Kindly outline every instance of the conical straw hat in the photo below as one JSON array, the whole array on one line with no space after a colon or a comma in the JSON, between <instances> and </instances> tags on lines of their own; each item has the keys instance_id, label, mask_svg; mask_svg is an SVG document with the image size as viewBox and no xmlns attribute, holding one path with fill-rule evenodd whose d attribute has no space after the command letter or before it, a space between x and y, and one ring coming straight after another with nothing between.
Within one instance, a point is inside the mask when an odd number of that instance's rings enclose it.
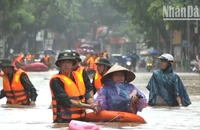
<instances>
[{"instance_id":1,"label":"conical straw hat","mask_svg":"<svg viewBox=\"0 0 200 130\"><path fill-rule=\"evenodd\" d=\"M125 73L125 80L128 82L130 82L134 80L136 76L135 75L134 73L126 68L119 65L113 65L103 76L101 80L101 81L103 84L107 81L105 80L109 80L107 79L110 78L110 75L115 72L122 71L126 72Z\"/></svg>"}]
</instances>

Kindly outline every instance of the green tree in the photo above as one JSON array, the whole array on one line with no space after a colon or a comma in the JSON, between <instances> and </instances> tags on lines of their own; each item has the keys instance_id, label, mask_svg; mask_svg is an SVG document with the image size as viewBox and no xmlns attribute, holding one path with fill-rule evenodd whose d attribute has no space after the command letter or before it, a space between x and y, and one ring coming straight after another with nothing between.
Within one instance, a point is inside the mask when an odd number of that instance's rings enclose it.
<instances>
[{"instance_id":1,"label":"green tree","mask_svg":"<svg viewBox=\"0 0 200 130\"><path fill-rule=\"evenodd\" d=\"M79 0L74 1L72 0L61 0L57 1L53 0L6 0L0 2L1 9L0 10L1 13L0 18L0 22L2 26L0 26L0 30L7 39L7 53L10 48L16 48L15 51L20 53L22 45L28 40L30 46L34 47L37 32L43 29L51 29L51 30L63 33L73 28L74 21L75 21L80 18L79 14L79 10L80 4Z\"/></svg>"},{"instance_id":2,"label":"green tree","mask_svg":"<svg viewBox=\"0 0 200 130\"><path fill-rule=\"evenodd\" d=\"M9 50L13 45L14 42L19 41L19 40L23 34L23 30L29 25L33 23L35 19L31 12L32 11L28 3L28 0L6 0L0 2L0 13L1 11L0 20L0 31L2 35L1 39L2 38L3 38L7 39L6 44L6 55L8 55L9 51Z\"/></svg>"},{"instance_id":3,"label":"green tree","mask_svg":"<svg viewBox=\"0 0 200 130\"><path fill-rule=\"evenodd\" d=\"M133 0L108 0L110 5L118 11L122 13L127 13L130 17L133 25L137 25L140 27L139 28L138 32L142 33L143 35L145 31L145 40L149 40L153 43L157 43L158 36L157 35L157 31L159 31L160 35L161 35L165 42L165 46L169 51L170 39L170 31L177 30L184 30L184 32L186 32L187 22L185 21L163 21L163 5L168 5L176 7L177 6L182 7L188 5L200 5L200 2L197 0L190 1L186 0L139 0L141 1ZM190 26L190 28L194 26L193 22ZM151 44L149 45L153 45L154 44Z\"/></svg>"},{"instance_id":4,"label":"green tree","mask_svg":"<svg viewBox=\"0 0 200 130\"><path fill-rule=\"evenodd\" d=\"M127 0L122 1L118 0L109 0L110 3L112 7L113 7L120 12L124 13L125 12L128 14L131 19L133 25L138 26L137 31L138 32L144 35L144 40L146 40L151 41L149 45L153 46L157 45L154 43L157 43L157 28L166 41L166 43L169 43L169 35L165 28L165 25L163 21L161 20L154 20L151 15L148 11L149 6L151 5L151 1L147 1Z\"/></svg>"}]
</instances>

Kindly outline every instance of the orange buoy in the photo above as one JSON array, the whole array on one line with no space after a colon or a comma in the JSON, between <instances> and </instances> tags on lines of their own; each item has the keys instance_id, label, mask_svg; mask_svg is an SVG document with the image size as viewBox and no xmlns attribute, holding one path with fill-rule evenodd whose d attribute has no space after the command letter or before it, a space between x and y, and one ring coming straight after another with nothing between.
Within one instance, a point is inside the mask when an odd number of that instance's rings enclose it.
<instances>
[{"instance_id":1,"label":"orange buoy","mask_svg":"<svg viewBox=\"0 0 200 130\"><path fill-rule=\"evenodd\" d=\"M86 116L85 120L87 121L96 122L104 121L107 122L115 121L113 122L133 122L142 123L146 123L144 119L140 116L135 114L126 112L114 111L108 111L104 110L102 111L97 114L93 113L95 112L87 113Z\"/></svg>"}]
</instances>

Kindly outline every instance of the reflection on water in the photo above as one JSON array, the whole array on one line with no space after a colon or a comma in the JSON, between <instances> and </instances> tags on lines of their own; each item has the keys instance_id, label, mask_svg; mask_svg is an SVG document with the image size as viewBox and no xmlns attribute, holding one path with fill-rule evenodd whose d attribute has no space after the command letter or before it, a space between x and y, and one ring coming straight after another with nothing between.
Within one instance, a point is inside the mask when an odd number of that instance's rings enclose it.
<instances>
[{"instance_id":1,"label":"reflection on water","mask_svg":"<svg viewBox=\"0 0 200 130\"><path fill-rule=\"evenodd\" d=\"M167 107L163 108L159 107L149 107L143 110L143 112L138 114L142 116L147 122L146 124L124 123L112 123L114 122L107 123L101 122L96 124L101 126L102 130L122 129L126 129L128 130L132 129L137 130L137 129L144 130L159 130L164 129L177 130L200 130L200 123L199 125L200 118L200 101L199 103L200 97L199 95L200 91L200 76L196 75L188 74L190 75L184 74L181 77L186 85L190 95L192 101L192 105L187 108L175 108ZM48 80L55 72L46 72L44 73L28 73L33 83L36 87L39 95L37 101L37 106L33 108L0 108L1 113L0 114L0 128L4 130L33 130L37 129L48 130L67 130L68 124L52 124L52 113L51 109L47 109L51 101L51 97L50 93ZM139 88L147 95L148 93L145 87L151 74L138 73L140 74L136 74L138 78L133 82ZM0 104L4 104L6 100L5 98L0 100ZM0 86L2 86L2 81L0 81Z\"/></svg>"}]
</instances>

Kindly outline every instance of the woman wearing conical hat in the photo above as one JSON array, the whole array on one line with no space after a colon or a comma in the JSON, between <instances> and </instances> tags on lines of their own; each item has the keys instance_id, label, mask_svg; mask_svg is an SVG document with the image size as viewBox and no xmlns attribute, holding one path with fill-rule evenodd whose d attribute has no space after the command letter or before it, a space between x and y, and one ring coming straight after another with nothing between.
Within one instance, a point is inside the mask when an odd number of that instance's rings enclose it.
<instances>
[{"instance_id":1,"label":"woman wearing conical hat","mask_svg":"<svg viewBox=\"0 0 200 130\"><path fill-rule=\"evenodd\" d=\"M136 115L137 111L142 111L142 109L146 107L146 102L147 100L144 94L140 91L132 84L129 82L132 82L135 78L135 74L127 69L121 66L117 65L113 65L104 75L101 80L102 84L104 84L99 93L99 94L95 100L96 103L98 104L99 110L107 110L128 112L135 113Z\"/></svg>"}]
</instances>

